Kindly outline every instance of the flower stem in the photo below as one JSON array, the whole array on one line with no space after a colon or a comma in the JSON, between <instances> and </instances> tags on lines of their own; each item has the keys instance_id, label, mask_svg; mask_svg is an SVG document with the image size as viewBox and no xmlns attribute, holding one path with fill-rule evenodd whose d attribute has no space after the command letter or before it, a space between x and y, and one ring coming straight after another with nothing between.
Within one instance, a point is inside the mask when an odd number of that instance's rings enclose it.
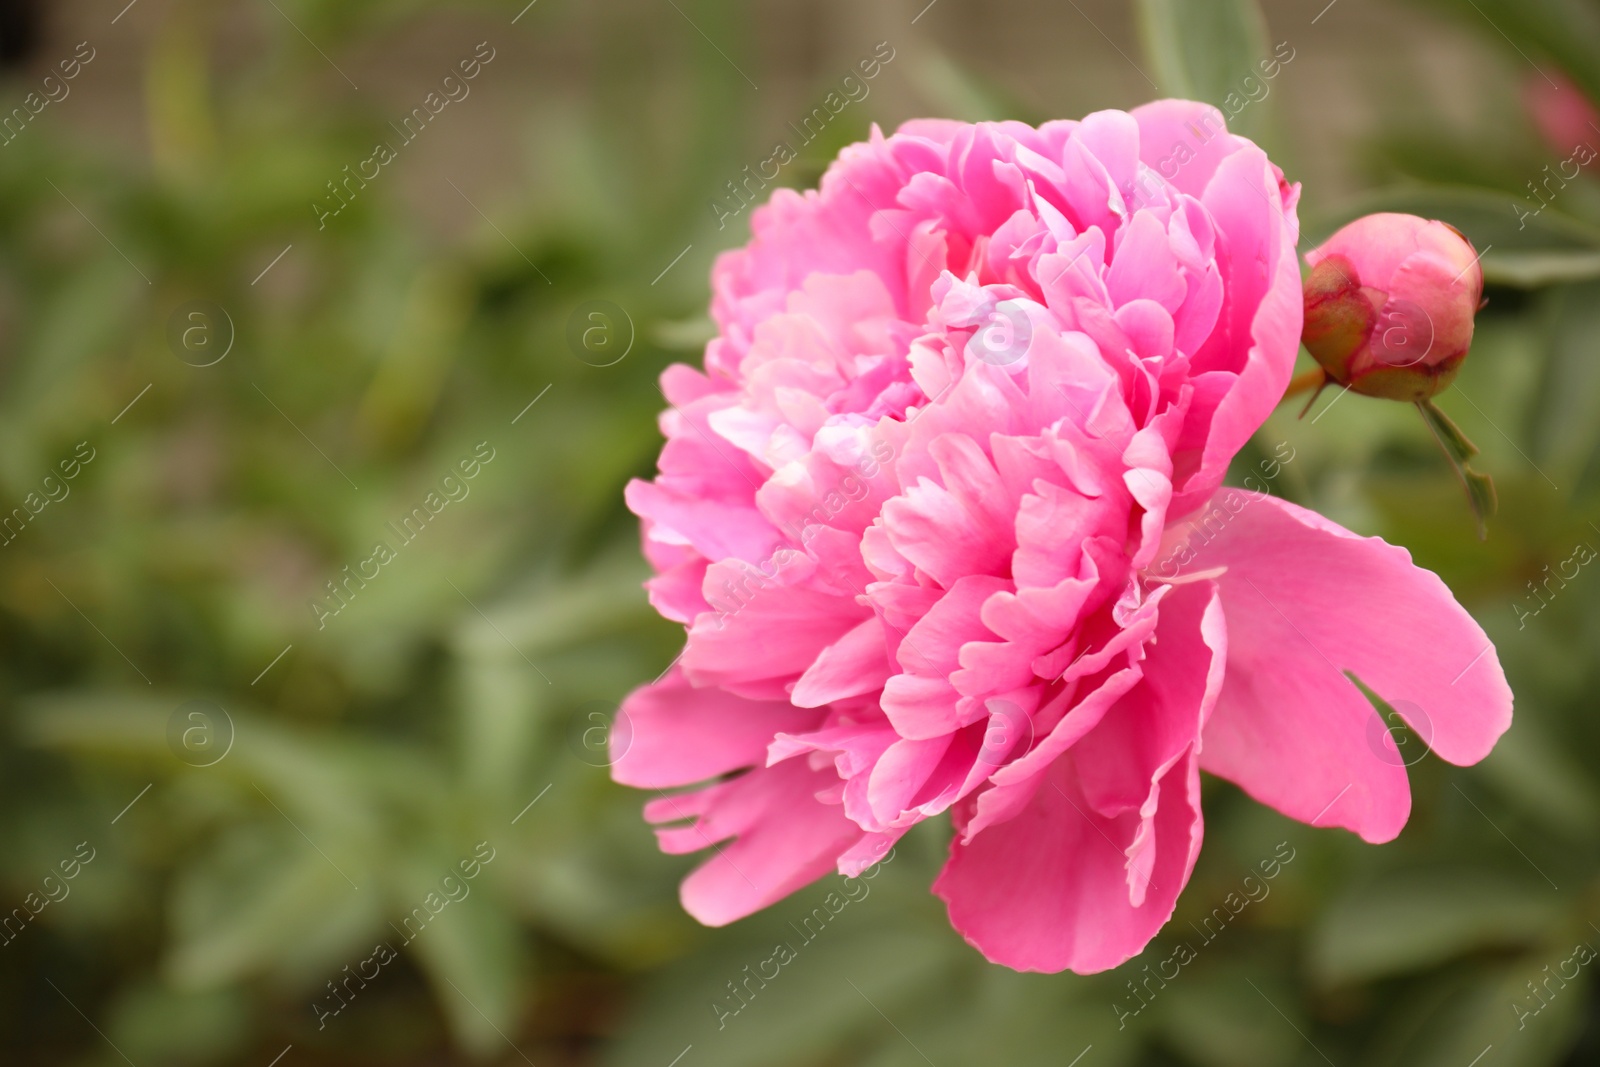
<instances>
[{"instance_id":1,"label":"flower stem","mask_svg":"<svg viewBox=\"0 0 1600 1067\"><path fill-rule=\"evenodd\" d=\"M1428 427L1440 445L1467 494L1469 505L1475 517L1479 539L1487 540L1486 518L1497 510L1497 496L1492 480L1489 476L1476 471L1470 466L1469 460L1478 454L1478 450L1453 421L1428 398L1415 404Z\"/></svg>"}]
</instances>

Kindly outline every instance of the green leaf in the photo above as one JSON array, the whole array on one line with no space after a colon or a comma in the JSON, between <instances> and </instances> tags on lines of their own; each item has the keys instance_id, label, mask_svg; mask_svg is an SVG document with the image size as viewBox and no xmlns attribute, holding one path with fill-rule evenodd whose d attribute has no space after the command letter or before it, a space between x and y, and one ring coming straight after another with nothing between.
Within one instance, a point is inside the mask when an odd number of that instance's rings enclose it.
<instances>
[{"instance_id":1,"label":"green leaf","mask_svg":"<svg viewBox=\"0 0 1600 1067\"><path fill-rule=\"evenodd\" d=\"M642 615L645 602L638 586L645 575L636 554L628 558L605 561L583 575L551 588L546 586L520 597L484 607L482 616L469 606L461 615L462 622L455 639L457 650L469 657L519 658L581 642L636 622Z\"/></svg>"},{"instance_id":2,"label":"green leaf","mask_svg":"<svg viewBox=\"0 0 1600 1067\"><path fill-rule=\"evenodd\" d=\"M901 1018L918 1000L946 982L963 951L953 937L940 935L931 925L910 927L892 912L893 900L877 901L877 893L845 906L833 919L803 927L839 881L832 878L778 904L756 924L718 937L716 947L660 974L634 1012L630 1029L612 1048L605 1062L612 1067L658 1067L692 1042L697 1067L776 1067L829 1061L867 1036L894 1035L883 1017ZM786 962L776 962L775 945L789 945L794 955Z\"/></svg>"},{"instance_id":3,"label":"green leaf","mask_svg":"<svg viewBox=\"0 0 1600 1067\"><path fill-rule=\"evenodd\" d=\"M1483 260L1484 276L1487 284L1495 284L1515 288L1534 289L1563 283L1585 281L1600 278L1600 251L1571 250L1525 251L1506 250L1502 252L1497 249Z\"/></svg>"},{"instance_id":4,"label":"green leaf","mask_svg":"<svg viewBox=\"0 0 1600 1067\"><path fill-rule=\"evenodd\" d=\"M1583 967L1568 962L1575 947L1571 944L1503 963L1450 972L1423 986L1415 996L1398 1002L1391 1015L1392 1027L1379 1046L1357 1061L1375 1067L1461 1067L1472 1064L1514 1064L1518 1067L1547 1067L1564 1061L1585 1023L1593 963ZM1546 964L1554 971L1565 963L1567 974L1577 973L1573 981L1552 981L1543 1003L1530 992L1527 983L1544 981Z\"/></svg>"},{"instance_id":5,"label":"green leaf","mask_svg":"<svg viewBox=\"0 0 1600 1067\"><path fill-rule=\"evenodd\" d=\"M1151 1005L1155 1018L1173 1044L1183 1047L1187 1056L1205 1067L1233 1067L1242 1062L1263 1067L1291 1063L1306 1045L1262 995L1283 988L1285 984L1268 970L1231 961L1213 963L1203 956L1156 993ZM1274 995L1273 1000L1292 1016L1296 1006ZM1297 1023L1303 1029L1310 1029L1303 1021Z\"/></svg>"},{"instance_id":6,"label":"green leaf","mask_svg":"<svg viewBox=\"0 0 1600 1067\"><path fill-rule=\"evenodd\" d=\"M205 989L266 972L314 986L332 978L368 932L379 929L378 895L370 884L365 891L353 888L324 856L286 825L280 830L249 832L236 828L213 855L186 870L173 894L168 916L172 939L165 972L180 989Z\"/></svg>"},{"instance_id":7,"label":"green leaf","mask_svg":"<svg viewBox=\"0 0 1600 1067\"><path fill-rule=\"evenodd\" d=\"M483 883L457 881L471 888L464 898L451 901L403 946L397 939L394 947L416 954L434 987L437 999L462 1046L482 1058L506 1050L507 1037L517 1032L519 981L523 967L520 931L506 909L489 893Z\"/></svg>"},{"instance_id":8,"label":"green leaf","mask_svg":"<svg viewBox=\"0 0 1600 1067\"><path fill-rule=\"evenodd\" d=\"M225 988L196 992L175 990L159 983L147 980L131 983L119 992L107 1029L116 1047L136 1063L153 1061L169 1064L215 1063L242 1058L251 1035L249 1003L242 988Z\"/></svg>"},{"instance_id":9,"label":"green leaf","mask_svg":"<svg viewBox=\"0 0 1600 1067\"><path fill-rule=\"evenodd\" d=\"M936 113L969 122L996 121L1015 119L1030 121L1034 118L1000 89L975 75L935 46L920 47L908 60L907 75L922 95L934 103Z\"/></svg>"},{"instance_id":10,"label":"green leaf","mask_svg":"<svg viewBox=\"0 0 1600 1067\"><path fill-rule=\"evenodd\" d=\"M462 659L460 693L456 701L461 734L461 777L466 786L488 799L498 800L526 781L524 775L533 735L542 722L538 712L549 703L549 684L521 659L501 657L489 659L482 658Z\"/></svg>"},{"instance_id":11,"label":"green leaf","mask_svg":"<svg viewBox=\"0 0 1600 1067\"><path fill-rule=\"evenodd\" d=\"M164 700L134 691L78 691L34 695L24 703L18 731L25 743L47 748L78 749L124 756L157 757L167 752L166 741L167 720L179 701Z\"/></svg>"},{"instance_id":12,"label":"green leaf","mask_svg":"<svg viewBox=\"0 0 1600 1067\"><path fill-rule=\"evenodd\" d=\"M1318 982L1335 985L1372 980L1429 967L1482 948L1530 945L1549 936L1564 918L1563 901L1544 884L1518 881L1483 870L1430 869L1384 875L1350 892L1327 910L1312 930L1308 965Z\"/></svg>"},{"instance_id":13,"label":"green leaf","mask_svg":"<svg viewBox=\"0 0 1600 1067\"><path fill-rule=\"evenodd\" d=\"M1600 445L1600 280L1581 285L1564 287L1551 293L1546 337L1546 356L1537 403L1530 424L1534 452L1576 481Z\"/></svg>"},{"instance_id":14,"label":"green leaf","mask_svg":"<svg viewBox=\"0 0 1600 1067\"><path fill-rule=\"evenodd\" d=\"M1261 64L1268 55L1266 22L1254 0L1138 0L1137 12L1143 50L1160 95L1199 100L1225 109L1232 130L1248 135L1262 126L1264 110L1259 101L1235 109L1240 101L1247 101L1265 85Z\"/></svg>"},{"instance_id":15,"label":"green leaf","mask_svg":"<svg viewBox=\"0 0 1600 1067\"><path fill-rule=\"evenodd\" d=\"M1067 1067L1077 1060L1076 1067L1121 1067L1136 1062L1140 1041L1135 1026L1120 1027L1108 1004L1114 998L1106 981L1070 974L1054 975L1020 974L974 958L956 980L947 982L893 1017L894 1026L879 1024L875 1053L863 1061L864 1067L927 1067L929 1060L936 1064L1003 1064L1009 1067Z\"/></svg>"},{"instance_id":16,"label":"green leaf","mask_svg":"<svg viewBox=\"0 0 1600 1067\"><path fill-rule=\"evenodd\" d=\"M1600 826L1600 800L1593 785L1569 754L1569 750L1551 741L1536 717L1519 713L1515 729L1508 731L1478 769L1509 801L1541 822L1578 837L1588 837Z\"/></svg>"},{"instance_id":17,"label":"green leaf","mask_svg":"<svg viewBox=\"0 0 1600 1067\"><path fill-rule=\"evenodd\" d=\"M1542 77L1557 75L1559 67L1579 83L1593 99L1600 99L1600 22L1600 12L1583 0L1434 0L1453 9L1462 21L1498 47L1507 45L1516 53L1513 62L1526 64Z\"/></svg>"}]
</instances>

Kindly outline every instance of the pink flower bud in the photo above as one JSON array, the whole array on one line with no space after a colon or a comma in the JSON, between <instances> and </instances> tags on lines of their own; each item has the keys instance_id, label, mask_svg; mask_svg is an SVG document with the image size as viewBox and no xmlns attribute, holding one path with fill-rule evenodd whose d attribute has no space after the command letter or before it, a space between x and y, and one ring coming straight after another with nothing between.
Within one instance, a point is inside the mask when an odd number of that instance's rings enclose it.
<instances>
[{"instance_id":1,"label":"pink flower bud","mask_svg":"<svg viewBox=\"0 0 1600 1067\"><path fill-rule=\"evenodd\" d=\"M1305 284L1303 343L1334 382L1365 395L1408 401L1425 400L1448 386L1470 348L1475 314L1481 302L1482 272L1471 243L1451 225L1404 214L1380 213L1354 220L1305 257L1313 269Z\"/></svg>"}]
</instances>

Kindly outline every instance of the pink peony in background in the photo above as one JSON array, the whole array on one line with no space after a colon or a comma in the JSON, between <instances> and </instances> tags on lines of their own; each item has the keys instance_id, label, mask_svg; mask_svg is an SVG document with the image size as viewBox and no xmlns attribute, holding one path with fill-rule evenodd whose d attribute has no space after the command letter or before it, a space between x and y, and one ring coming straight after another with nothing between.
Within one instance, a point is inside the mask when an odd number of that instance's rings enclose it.
<instances>
[{"instance_id":1,"label":"pink peony in background","mask_svg":"<svg viewBox=\"0 0 1600 1067\"><path fill-rule=\"evenodd\" d=\"M659 792L645 807L667 852L715 851L682 885L684 908L709 925L740 919L831 871L859 874L917 822L950 810L956 834L935 888L957 929L991 960L1022 970L1102 971L1135 956L1169 918L1201 848L1200 771L1203 767L1294 818L1385 842L1400 832L1411 807L1404 763L1372 740L1384 726L1346 671L1392 702L1446 761L1478 761L1509 724L1511 697L1489 640L1436 576L1413 566L1405 550L1353 534L1300 507L1221 485L1228 463L1284 395L1303 325L1294 187L1254 144L1226 132L1216 109L1180 100L1040 126L919 121L845 149L815 192L780 190L752 217L753 241L718 260L705 371L678 365L663 373L665 444L656 481L631 483L626 499L643 521L651 603L689 630L685 651L663 678L628 697L613 751L616 780Z\"/></svg>"},{"instance_id":2,"label":"pink peony in background","mask_svg":"<svg viewBox=\"0 0 1600 1067\"><path fill-rule=\"evenodd\" d=\"M1526 109L1550 151L1559 159L1566 159L1582 146L1600 144L1600 111L1579 86L1562 73L1556 72L1553 78L1544 72L1527 77L1524 84L1523 100ZM1542 195L1548 195L1552 190L1546 187ZM1536 190L1529 195L1540 196ZM1535 182L1529 181L1530 191Z\"/></svg>"}]
</instances>

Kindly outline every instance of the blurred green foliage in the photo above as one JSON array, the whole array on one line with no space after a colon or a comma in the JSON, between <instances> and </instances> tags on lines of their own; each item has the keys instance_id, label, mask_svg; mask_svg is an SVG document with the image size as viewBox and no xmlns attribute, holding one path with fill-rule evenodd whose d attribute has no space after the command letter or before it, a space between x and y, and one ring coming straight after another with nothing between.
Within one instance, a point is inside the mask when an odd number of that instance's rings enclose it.
<instances>
[{"instance_id":1,"label":"blurred green foliage","mask_svg":"<svg viewBox=\"0 0 1600 1067\"><path fill-rule=\"evenodd\" d=\"M677 908L676 883L695 858L661 856L637 813L642 796L609 783L602 746L614 702L672 661L680 635L648 610L624 481L654 466L659 370L704 342L708 256L744 230L715 231L704 201L749 159L750 101L740 74L702 47L688 14L727 43L748 33L751 14L729 0L682 1L684 21L642 22L611 8L578 25L572 4L478 6L460 17L510 35L543 18L596 49L600 72L579 103L506 119L504 135L540 160L541 194L471 201L464 237L436 238L383 176L319 231L309 207L393 116L344 88L308 41L334 53L427 14L424 0L282 0L256 13L261 46L240 61L218 61L219 9L197 2L169 4L141 64L149 159L69 135L62 115L45 112L0 157L0 504L53 495L80 441L95 455L0 551L1 906L39 914L0 935L6 1062L178 1064L294 1064L591 1063L630 1065L966 1064L1433 1065L1592 1063L1600 1052L1594 974L1542 985L1582 942L1600 946L1600 721L1600 577L1588 570L1539 601L1529 591L1580 544L1600 547L1600 185L1591 173L1525 229L1509 204L1551 158L1514 113L1457 136L1392 100L1390 127L1371 131L1370 194L1342 205L1305 190L1306 247L1353 215L1385 206L1446 219L1477 241L1491 286L1472 360L1442 404L1482 448L1502 504L1482 544L1447 468L1411 409L1352 396L1303 421L1280 411L1241 458L1241 473L1287 441L1295 451L1273 490L1402 545L1443 576L1495 639L1518 697L1516 726L1481 768L1413 765L1415 812L1402 838L1382 848L1289 822L1215 780L1205 783L1209 841L1173 923L1142 956L1107 976L1020 975L986 964L953 933L928 890L948 831L922 826L859 900L731 1018L712 1007L828 892L823 882L728 930L702 930ZM1137 9L1155 78L1221 103L1274 39L1250 3L1144 0ZM1600 21L1580 0L1439 1L1501 53L1508 80L1535 63L1600 93ZM309 606L360 561L485 441L495 457L371 580L339 585L349 605L322 620ZM1076 115L1077 101L1031 101L1032 114L943 54L930 52L905 75L965 117ZM676 36L674 128L638 107L640 63L668 25ZM1211 939L1198 930L1280 846L1294 853L1262 895ZM627 357L609 366L568 341L575 308L600 299L622 310L596 321ZM211 302L204 340L233 348L212 366L170 341L173 312L196 299ZM865 114L845 116L790 172L809 184L841 142L865 134ZM492 853L458 899L439 900L440 882L485 843ZM1185 941L1199 950L1170 983L1142 984ZM1248 113L1253 130L1294 145L1263 102ZM30 70L4 84L18 98L37 80ZM94 858L64 875L82 842ZM396 951L372 976L377 945Z\"/></svg>"}]
</instances>

